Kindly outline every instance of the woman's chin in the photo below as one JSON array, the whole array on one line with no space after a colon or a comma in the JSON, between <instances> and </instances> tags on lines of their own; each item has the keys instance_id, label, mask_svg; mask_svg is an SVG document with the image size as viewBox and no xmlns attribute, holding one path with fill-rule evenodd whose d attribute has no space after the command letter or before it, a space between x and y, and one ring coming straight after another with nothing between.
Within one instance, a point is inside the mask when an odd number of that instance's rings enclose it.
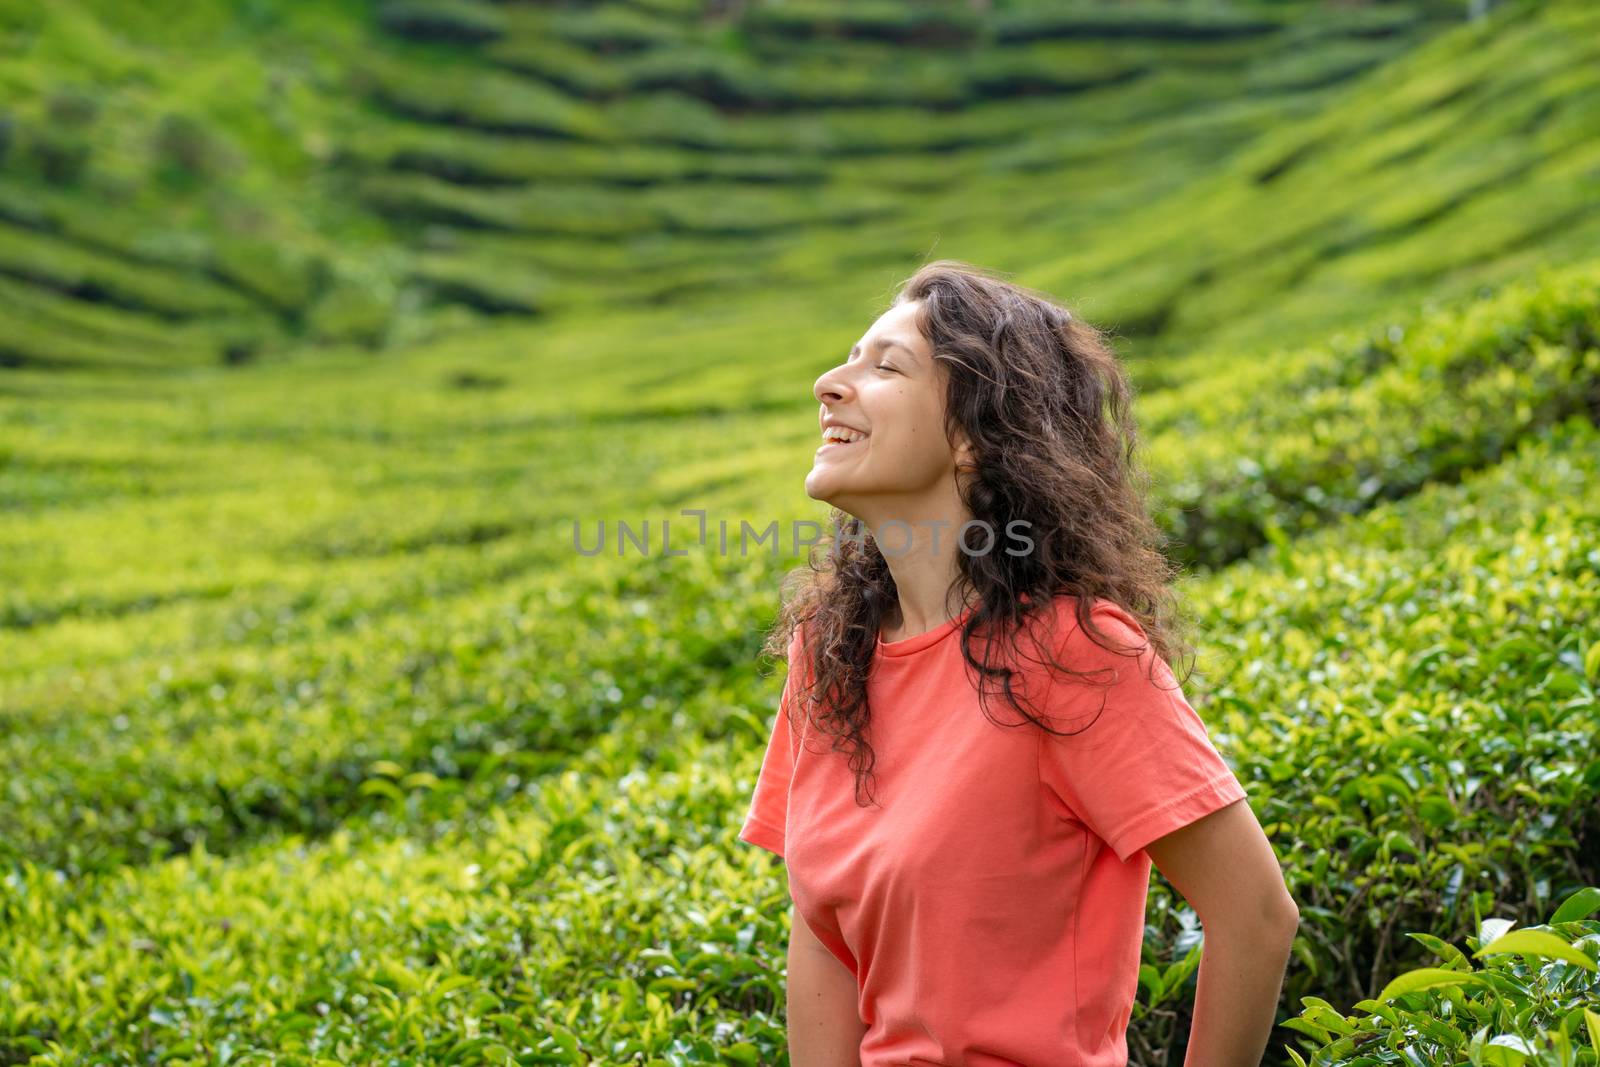
<instances>
[{"instance_id":1,"label":"woman's chin","mask_svg":"<svg viewBox=\"0 0 1600 1067\"><path fill-rule=\"evenodd\" d=\"M819 502L833 504L841 489L839 482L831 473L817 468L806 478L805 489L808 497Z\"/></svg>"}]
</instances>

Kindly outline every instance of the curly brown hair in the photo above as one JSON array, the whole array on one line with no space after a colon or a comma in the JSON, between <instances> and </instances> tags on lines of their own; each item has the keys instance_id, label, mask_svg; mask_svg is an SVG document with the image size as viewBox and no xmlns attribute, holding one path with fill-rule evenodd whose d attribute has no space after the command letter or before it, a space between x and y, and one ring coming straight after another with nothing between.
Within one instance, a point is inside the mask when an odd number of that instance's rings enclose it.
<instances>
[{"instance_id":1,"label":"curly brown hair","mask_svg":"<svg viewBox=\"0 0 1600 1067\"><path fill-rule=\"evenodd\" d=\"M1175 587L1182 573L1165 553L1166 539L1146 505L1151 479L1136 458L1139 439L1132 411L1135 391L1106 334L1081 320L1047 296L957 259L928 262L903 283L890 306L919 302L914 318L945 378L945 434L952 441L958 427L972 443L976 466L960 484L961 502L992 531L1024 519L1034 547L1023 555L967 548L971 527L963 527L953 600L971 607L959 631L969 677L976 672L980 706L985 707L990 679L1025 718L1052 733L1060 733L1033 715L1013 686L1017 636L1037 619L1049 627L1055 597L1074 596L1076 621L1098 646L1120 655L1136 655L1150 646L1166 664L1191 653ZM859 520L834 507L827 526L840 534L816 541L805 564L785 574L781 584L781 610L760 654L786 660L797 629L802 635L804 686L790 662L790 716L807 706L812 732L832 738L832 752L849 751L859 805L875 759L865 735L871 718L866 686L882 624L898 603L896 586L883 554ZM1131 651L1111 647L1090 616L1096 598L1112 601L1135 619L1149 643ZM1076 677L1082 673L1063 666L1046 650L1050 669Z\"/></svg>"}]
</instances>

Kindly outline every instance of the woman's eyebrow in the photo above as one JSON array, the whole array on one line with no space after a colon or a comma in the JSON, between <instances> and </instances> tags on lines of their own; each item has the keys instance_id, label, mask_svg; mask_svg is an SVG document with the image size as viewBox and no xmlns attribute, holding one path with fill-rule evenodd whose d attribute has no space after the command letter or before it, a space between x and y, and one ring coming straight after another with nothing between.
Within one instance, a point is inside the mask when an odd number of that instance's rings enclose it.
<instances>
[{"instance_id":1,"label":"woman's eyebrow","mask_svg":"<svg viewBox=\"0 0 1600 1067\"><path fill-rule=\"evenodd\" d=\"M892 337L880 338L872 342L872 347L883 349L890 347L898 347L904 350L914 358L916 354L909 346L899 339ZM861 346L858 342L851 350L849 354L850 359L854 358L861 352Z\"/></svg>"}]
</instances>

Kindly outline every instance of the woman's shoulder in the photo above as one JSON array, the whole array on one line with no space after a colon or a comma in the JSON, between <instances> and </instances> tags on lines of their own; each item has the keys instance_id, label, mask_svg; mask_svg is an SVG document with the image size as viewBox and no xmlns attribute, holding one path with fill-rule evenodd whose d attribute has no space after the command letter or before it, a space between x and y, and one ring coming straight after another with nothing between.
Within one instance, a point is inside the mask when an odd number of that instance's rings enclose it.
<instances>
[{"instance_id":1,"label":"woman's shoulder","mask_svg":"<svg viewBox=\"0 0 1600 1067\"><path fill-rule=\"evenodd\" d=\"M1090 597L1087 614L1091 627L1100 633L1124 644L1143 645L1147 639L1143 626L1133 614L1115 601L1104 597ZM1075 594L1057 593L1053 599L1049 614L1056 642L1088 640L1090 635L1083 633L1079 615L1082 598Z\"/></svg>"}]
</instances>

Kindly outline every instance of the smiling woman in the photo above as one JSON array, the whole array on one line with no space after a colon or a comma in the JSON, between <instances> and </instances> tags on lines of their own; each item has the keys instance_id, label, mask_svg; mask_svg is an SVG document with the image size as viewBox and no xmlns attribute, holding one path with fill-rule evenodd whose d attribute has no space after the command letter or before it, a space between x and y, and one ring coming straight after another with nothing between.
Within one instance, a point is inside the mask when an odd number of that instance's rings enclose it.
<instances>
[{"instance_id":1,"label":"smiling woman","mask_svg":"<svg viewBox=\"0 0 1600 1067\"><path fill-rule=\"evenodd\" d=\"M1153 853L1162 855L1227 939L1224 970L1203 965L1195 1041L1216 1063L1258 1063L1269 1032L1296 914L1273 853L1235 778L1167 664L1180 650L1170 565L1145 502L1128 381L1102 335L1044 297L961 263L943 260L919 269L844 361L815 380L823 439L804 489L831 506L836 537L786 580L785 607L765 651L786 655L791 669L741 838L785 857L794 907L789 995L792 1063L804 1067L828 1063L1125 1066ZM1021 524L1029 536L1024 550L982 535ZM998 694L1024 721L990 718Z\"/></svg>"},{"instance_id":2,"label":"smiling woman","mask_svg":"<svg viewBox=\"0 0 1600 1067\"><path fill-rule=\"evenodd\" d=\"M945 440L945 398L948 377L918 324L919 304L914 300L898 302L880 317L843 363L818 378L813 391L822 400L821 423L824 440L804 487L812 499L825 500L882 533L888 523L916 524L958 514L961 510L953 475L957 462L970 454L970 447L959 455ZM911 617L925 629L946 617L940 603L916 602ZM905 619L889 619L891 626L904 624ZM954 549L947 547L943 554L948 562ZM945 586L953 574L942 571ZM847 443L829 443L830 437Z\"/></svg>"}]
</instances>

